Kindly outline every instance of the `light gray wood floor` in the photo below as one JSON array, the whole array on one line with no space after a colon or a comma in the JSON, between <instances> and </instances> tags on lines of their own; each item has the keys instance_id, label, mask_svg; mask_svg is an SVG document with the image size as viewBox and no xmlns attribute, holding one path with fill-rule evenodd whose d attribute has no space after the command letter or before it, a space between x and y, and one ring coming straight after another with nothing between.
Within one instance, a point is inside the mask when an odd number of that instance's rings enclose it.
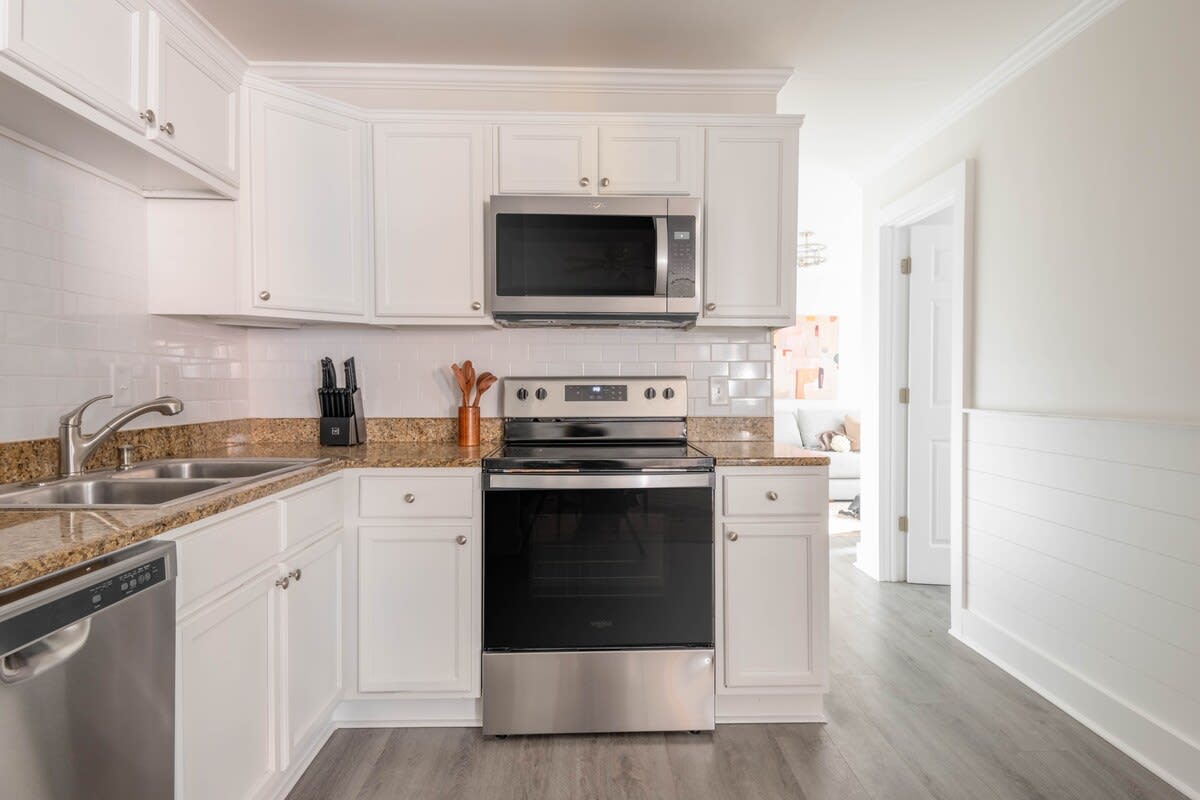
<instances>
[{"instance_id":1,"label":"light gray wood floor","mask_svg":"<svg viewBox=\"0 0 1200 800\"><path fill-rule=\"evenodd\" d=\"M949 591L940 587L875 583L852 567L854 536L833 536L831 653L832 689L827 699L827 725L721 725L712 735L664 734L483 738L477 729L365 729L336 731L292 792L289 800L397 800L409 798L613 798L768 800L772 798L854 800L1064 798L1076 800L1181 799L1182 795L1005 673L947 635Z\"/></svg>"}]
</instances>

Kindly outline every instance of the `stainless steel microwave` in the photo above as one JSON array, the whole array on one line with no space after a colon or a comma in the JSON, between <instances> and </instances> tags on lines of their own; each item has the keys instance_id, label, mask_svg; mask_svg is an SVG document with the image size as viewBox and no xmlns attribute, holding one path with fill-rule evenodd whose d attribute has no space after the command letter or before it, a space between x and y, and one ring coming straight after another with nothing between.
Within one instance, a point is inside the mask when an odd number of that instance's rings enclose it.
<instances>
[{"instance_id":1,"label":"stainless steel microwave","mask_svg":"<svg viewBox=\"0 0 1200 800\"><path fill-rule=\"evenodd\" d=\"M493 196L490 201L488 235L490 308L494 319L504 325L601 325L684 326L695 322L700 310L700 199L680 197L627 197Z\"/></svg>"}]
</instances>

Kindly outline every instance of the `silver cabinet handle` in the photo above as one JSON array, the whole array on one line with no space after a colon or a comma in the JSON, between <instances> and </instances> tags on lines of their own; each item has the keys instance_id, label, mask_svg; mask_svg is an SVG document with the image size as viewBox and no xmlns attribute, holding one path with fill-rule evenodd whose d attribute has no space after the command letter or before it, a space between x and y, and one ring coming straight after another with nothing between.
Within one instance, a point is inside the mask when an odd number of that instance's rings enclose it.
<instances>
[{"instance_id":1,"label":"silver cabinet handle","mask_svg":"<svg viewBox=\"0 0 1200 800\"><path fill-rule=\"evenodd\" d=\"M471 309L477 311L482 308L482 304L478 301L471 302Z\"/></svg>"},{"instance_id":2,"label":"silver cabinet handle","mask_svg":"<svg viewBox=\"0 0 1200 800\"><path fill-rule=\"evenodd\" d=\"M714 311L716 308L716 304L711 302L706 304L705 309L708 311Z\"/></svg>"},{"instance_id":3,"label":"silver cabinet handle","mask_svg":"<svg viewBox=\"0 0 1200 800\"><path fill-rule=\"evenodd\" d=\"M175 133L175 129L173 123L168 121L168 122L158 128L163 132L172 137Z\"/></svg>"},{"instance_id":4,"label":"silver cabinet handle","mask_svg":"<svg viewBox=\"0 0 1200 800\"><path fill-rule=\"evenodd\" d=\"M775 491L771 490L766 493L766 496L769 501L775 501L778 499L778 495Z\"/></svg>"},{"instance_id":5,"label":"silver cabinet handle","mask_svg":"<svg viewBox=\"0 0 1200 800\"><path fill-rule=\"evenodd\" d=\"M155 112L151 109L147 109L139 114L139 118L151 126L155 125L156 119Z\"/></svg>"},{"instance_id":6,"label":"silver cabinet handle","mask_svg":"<svg viewBox=\"0 0 1200 800\"><path fill-rule=\"evenodd\" d=\"M579 179L579 185L583 187L587 187L590 183L590 179L586 176Z\"/></svg>"},{"instance_id":7,"label":"silver cabinet handle","mask_svg":"<svg viewBox=\"0 0 1200 800\"><path fill-rule=\"evenodd\" d=\"M464 535L457 535L456 540L457 544L461 545L465 545L469 539Z\"/></svg>"},{"instance_id":8,"label":"silver cabinet handle","mask_svg":"<svg viewBox=\"0 0 1200 800\"><path fill-rule=\"evenodd\" d=\"M603 187L607 187L610 185L610 181L611 180L606 177L601 179L600 185Z\"/></svg>"},{"instance_id":9,"label":"silver cabinet handle","mask_svg":"<svg viewBox=\"0 0 1200 800\"><path fill-rule=\"evenodd\" d=\"M732 542L736 542L739 537L738 533L734 532L735 531L730 531L727 535L728 540Z\"/></svg>"},{"instance_id":10,"label":"silver cabinet handle","mask_svg":"<svg viewBox=\"0 0 1200 800\"><path fill-rule=\"evenodd\" d=\"M409 493L404 495L404 502L410 504L415 501L415 494Z\"/></svg>"},{"instance_id":11,"label":"silver cabinet handle","mask_svg":"<svg viewBox=\"0 0 1200 800\"><path fill-rule=\"evenodd\" d=\"M280 588L284 590L287 590L290 584L290 573L289 576L285 576L282 578L276 580L275 586Z\"/></svg>"},{"instance_id":12,"label":"silver cabinet handle","mask_svg":"<svg viewBox=\"0 0 1200 800\"><path fill-rule=\"evenodd\" d=\"M294 579L297 583L301 580L302 574L302 570L298 567L297 569L289 573L289 576Z\"/></svg>"},{"instance_id":13,"label":"silver cabinet handle","mask_svg":"<svg viewBox=\"0 0 1200 800\"><path fill-rule=\"evenodd\" d=\"M260 300L269 301L271 297L271 292L264 290L259 292L258 296Z\"/></svg>"}]
</instances>

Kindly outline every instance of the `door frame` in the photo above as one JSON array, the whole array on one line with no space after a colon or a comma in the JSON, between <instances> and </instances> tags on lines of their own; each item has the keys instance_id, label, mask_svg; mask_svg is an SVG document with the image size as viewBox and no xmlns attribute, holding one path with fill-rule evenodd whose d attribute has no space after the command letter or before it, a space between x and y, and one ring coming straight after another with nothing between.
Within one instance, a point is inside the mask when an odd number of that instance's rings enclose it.
<instances>
[{"instance_id":1,"label":"door frame","mask_svg":"<svg viewBox=\"0 0 1200 800\"><path fill-rule=\"evenodd\" d=\"M865 276L877 289L876 297L867 296L867 317L876 316L879 325L866 328L866 350L877 358L877 370L867 370L863 425L878 433L863 442L863 532L856 565L879 581L902 581L906 579L906 541L897 524L907 507L907 411L899 401L899 390L907 384L908 293L899 269L899 259L908 254L908 227L946 208L953 208L952 233L953 241L951 347L951 632L959 632L966 599L964 591L965 417L962 410L971 406L971 306L974 251L974 162L966 159L875 212L869 241L878 245L878 259L866 258L865 269L878 271L875 282Z\"/></svg>"}]
</instances>

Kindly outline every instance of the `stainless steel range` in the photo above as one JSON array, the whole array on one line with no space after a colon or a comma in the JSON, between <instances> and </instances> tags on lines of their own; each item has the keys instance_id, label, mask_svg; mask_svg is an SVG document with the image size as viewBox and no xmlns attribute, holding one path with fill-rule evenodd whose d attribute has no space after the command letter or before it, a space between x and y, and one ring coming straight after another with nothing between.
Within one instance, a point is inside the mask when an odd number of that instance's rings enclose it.
<instances>
[{"instance_id":1,"label":"stainless steel range","mask_svg":"<svg viewBox=\"0 0 1200 800\"><path fill-rule=\"evenodd\" d=\"M504 445L484 462L483 732L487 735L580 732L699 730L714 728L715 692L713 588L713 459L686 443L686 379L673 378L508 378L503 386Z\"/></svg>"}]
</instances>

